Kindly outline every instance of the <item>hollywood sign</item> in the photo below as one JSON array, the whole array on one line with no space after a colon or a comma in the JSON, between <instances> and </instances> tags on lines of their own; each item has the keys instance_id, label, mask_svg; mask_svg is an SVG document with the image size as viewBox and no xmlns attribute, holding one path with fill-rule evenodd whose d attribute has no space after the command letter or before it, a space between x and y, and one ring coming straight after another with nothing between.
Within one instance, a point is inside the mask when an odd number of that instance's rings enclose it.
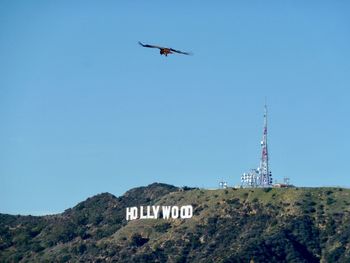
<instances>
[{"instance_id":1,"label":"hollywood sign","mask_svg":"<svg viewBox=\"0 0 350 263\"><path fill-rule=\"evenodd\" d=\"M183 219L187 219L192 217L193 215L193 209L192 205L186 205L181 207L177 206L149 206L143 207L145 206L135 207L127 207L126 210L126 220L147 219L156 219L160 218L167 219L171 219L169 218L175 219L179 218Z\"/></svg>"}]
</instances>

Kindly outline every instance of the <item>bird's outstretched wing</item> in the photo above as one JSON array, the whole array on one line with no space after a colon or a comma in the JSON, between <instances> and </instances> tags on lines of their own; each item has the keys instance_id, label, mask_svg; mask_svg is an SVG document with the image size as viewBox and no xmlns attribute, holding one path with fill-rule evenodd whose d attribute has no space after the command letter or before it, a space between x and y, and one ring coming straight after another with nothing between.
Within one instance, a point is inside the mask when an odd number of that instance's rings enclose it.
<instances>
[{"instance_id":1,"label":"bird's outstretched wing","mask_svg":"<svg viewBox=\"0 0 350 263\"><path fill-rule=\"evenodd\" d=\"M162 52L162 50L167 51L167 54L173 52L186 55L193 55L193 53L189 52L185 52L171 48L158 46L154 45L144 44L139 41L138 43L143 47L152 48L157 48L161 50ZM169 52L170 51L172 52Z\"/></svg>"},{"instance_id":2,"label":"bird's outstretched wing","mask_svg":"<svg viewBox=\"0 0 350 263\"><path fill-rule=\"evenodd\" d=\"M138 43L143 47L151 48L155 48L162 49L163 47L152 45L144 44L139 41Z\"/></svg>"},{"instance_id":3,"label":"bird's outstretched wing","mask_svg":"<svg viewBox=\"0 0 350 263\"><path fill-rule=\"evenodd\" d=\"M193 53L189 52L185 52L177 50L170 48L171 51L181 54L188 55L193 55Z\"/></svg>"}]
</instances>

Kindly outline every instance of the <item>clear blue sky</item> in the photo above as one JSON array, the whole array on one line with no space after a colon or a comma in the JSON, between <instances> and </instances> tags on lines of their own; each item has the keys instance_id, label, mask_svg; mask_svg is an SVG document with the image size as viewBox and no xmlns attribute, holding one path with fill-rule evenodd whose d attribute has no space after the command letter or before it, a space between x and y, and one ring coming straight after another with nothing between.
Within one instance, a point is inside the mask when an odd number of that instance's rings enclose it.
<instances>
[{"instance_id":1,"label":"clear blue sky","mask_svg":"<svg viewBox=\"0 0 350 263\"><path fill-rule=\"evenodd\" d=\"M274 178L280 180L287 175L298 186L349 186L350 112L350 1L344 1L128 1L3 1L0 6L0 213L42 214L60 212L97 193L109 192L118 196L131 188L155 182L213 188L222 177L231 185L238 184L242 173L259 165L263 119L263 104L266 96L269 110L270 165ZM156 50L139 47L138 41L194 52L194 56L174 55L163 57Z\"/></svg>"}]
</instances>

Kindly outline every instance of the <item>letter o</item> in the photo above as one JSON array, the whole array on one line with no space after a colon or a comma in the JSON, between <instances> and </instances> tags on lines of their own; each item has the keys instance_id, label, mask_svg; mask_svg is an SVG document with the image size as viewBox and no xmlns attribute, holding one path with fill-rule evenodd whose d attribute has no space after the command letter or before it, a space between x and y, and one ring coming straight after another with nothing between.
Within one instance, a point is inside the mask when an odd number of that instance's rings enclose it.
<instances>
[{"instance_id":1,"label":"letter o","mask_svg":"<svg viewBox=\"0 0 350 263\"><path fill-rule=\"evenodd\" d=\"M172 218L175 219L179 217L179 208L177 206L173 206L171 211L172 215Z\"/></svg>"}]
</instances>

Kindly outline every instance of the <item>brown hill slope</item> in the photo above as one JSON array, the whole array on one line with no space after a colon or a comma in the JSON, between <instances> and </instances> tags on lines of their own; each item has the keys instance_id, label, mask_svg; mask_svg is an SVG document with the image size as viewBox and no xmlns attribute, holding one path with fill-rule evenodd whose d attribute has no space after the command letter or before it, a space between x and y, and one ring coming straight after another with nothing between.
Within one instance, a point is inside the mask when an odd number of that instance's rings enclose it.
<instances>
[{"instance_id":1,"label":"brown hill slope","mask_svg":"<svg viewBox=\"0 0 350 263\"><path fill-rule=\"evenodd\" d=\"M339 188L300 188L278 189L239 189L213 190L190 189L186 191L164 184L152 184L147 187L135 188L118 198L108 193L97 195L58 215L40 217L0 215L0 261L44 262L65 261L164 262L249 262L251 258L256 262L350 262L350 190ZM151 205L189 205L194 206L194 216L189 219L146 219L130 221L125 221L125 208L130 206Z\"/></svg>"}]
</instances>

